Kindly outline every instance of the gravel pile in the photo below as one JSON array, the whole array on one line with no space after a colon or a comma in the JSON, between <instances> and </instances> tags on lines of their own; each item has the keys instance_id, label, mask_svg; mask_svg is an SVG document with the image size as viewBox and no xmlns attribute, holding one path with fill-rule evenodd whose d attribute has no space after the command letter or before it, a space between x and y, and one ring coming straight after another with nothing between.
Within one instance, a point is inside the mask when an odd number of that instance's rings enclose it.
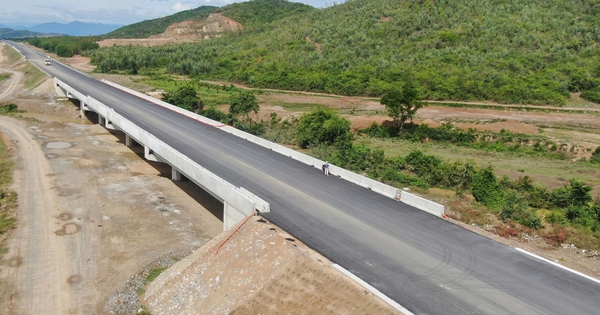
<instances>
[{"instance_id":1,"label":"gravel pile","mask_svg":"<svg viewBox=\"0 0 600 315\"><path fill-rule=\"evenodd\" d=\"M131 276L119 290L115 294L110 297L104 307L105 312L108 314L122 315L127 314L138 314L144 311L140 302L138 292L146 285L145 280L150 273L150 271L159 268L168 268L178 261L192 253L197 248L193 248L183 249L172 251L158 258L144 267L141 271Z\"/></svg>"}]
</instances>

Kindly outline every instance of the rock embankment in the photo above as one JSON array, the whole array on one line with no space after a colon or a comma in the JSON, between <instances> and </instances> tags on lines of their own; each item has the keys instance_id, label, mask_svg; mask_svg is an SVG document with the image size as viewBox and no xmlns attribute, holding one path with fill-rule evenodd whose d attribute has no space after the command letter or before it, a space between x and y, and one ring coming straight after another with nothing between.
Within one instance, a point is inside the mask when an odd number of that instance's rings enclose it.
<instances>
[{"instance_id":1,"label":"rock embankment","mask_svg":"<svg viewBox=\"0 0 600 315\"><path fill-rule=\"evenodd\" d=\"M354 282L335 270L327 259L313 251L277 227L259 217L251 219L223 245L218 254L215 254L216 248L231 232L225 232L164 272L149 285L143 298L143 303L154 315L169 314L313 314L321 313L336 314L398 314L395 310Z\"/></svg>"}]
</instances>

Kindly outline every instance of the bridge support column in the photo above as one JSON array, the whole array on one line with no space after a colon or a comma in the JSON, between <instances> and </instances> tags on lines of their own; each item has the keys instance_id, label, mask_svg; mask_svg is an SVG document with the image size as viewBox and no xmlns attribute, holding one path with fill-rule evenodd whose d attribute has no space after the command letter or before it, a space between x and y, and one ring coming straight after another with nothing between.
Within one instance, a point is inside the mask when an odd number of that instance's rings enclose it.
<instances>
[{"instance_id":1,"label":"bridge support column","mask_svg":"<svg viewBox=\"0 0 600 315\"><path fill-rule=\"evenodd\" d=\"M106 124L106 119L99 114L98 115L98 124L102 126L105 126Z\"/></svg>"},{"instance_id":2,"label":"bridge support column","mask_svg":"<svg viewBox=\"0 0 600 315\"><path fill-rule=\"evenodd\" d=\"M105 119L105 124L104 126L106 129L115 130L117 129L112 125L112 122L107 119Z\"/></svg>"},{"instance_id":3,"label":"bridge support column","mask_svg":"<svg viewBox=\"0 0 600 315\"><path fill-rule=\"evenodd\" d=\"M146 146L144 146L144 155L146 160L151 161L165 163L164 161L155 155L153 154L155 153Z\"/></svg>"},{"instance_id":4,"label":"bridge support column","mask_svg":"<svg viewBox=\"0 0 600 315\"><path fill-rule=\"evenodd\" d=\"M84 109L86 105L85 104L83 101L80 101L80 118L84 118L85 116L85 109Z\"/></svg>"},{"instance_id":5,"label":"bridge support column","mask_svg":"<svg viewBox=\"0 0 600 315\"><path fill-rule=\"evenodd\" d=\"M174 167L172 167L172 180L175 181L181 181L182 179L182 174Z\"/></svg>"},{"instance_id":6,"label":"bridge support column","mask_svg":"<svg viewBox=\"0 0 600 315\"><path fill-rule=\"evenodd\" d=\"M223 229L224 231L229 229L233 226L239 222L241 222L246 216L240 211L225 201L224 202L224 206L223 225Z\"/></svg>"},{"instance_id":7,"label":"bridge support column","mask_svg":"<svg viewBox=\"0 0 600 315\"><path fill-rule=\"evenodd\" d=\"M64 90L57 84L55 84L55 91L59 98L60 97L67 97L67 96Z\"/></svg>"},{"instance_id":8,"label":"bridge support column","mask_svg":"<svg viewBox=\"0 0 600 315\"><path fill-rule=\"evenodd\" d=\"M133 145L133 139L127 134L125 134L125 145L128 147L132 147Z\"/></svg>"}]
</instances>

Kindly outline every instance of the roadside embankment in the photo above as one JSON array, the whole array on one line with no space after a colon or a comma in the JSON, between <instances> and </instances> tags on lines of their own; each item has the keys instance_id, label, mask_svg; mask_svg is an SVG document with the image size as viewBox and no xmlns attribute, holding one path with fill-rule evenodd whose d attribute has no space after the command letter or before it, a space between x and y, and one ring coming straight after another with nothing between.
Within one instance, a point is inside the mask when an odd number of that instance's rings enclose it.
<instances>
[{"instance_id":1,"label":"roadside embankment","mask_svg":"<svg viewBox=\"0 0 600 315\"><path fill-rule=\"evenodd\" d=\"M159 276L147 287L142 302L154 314L197 314L200 310L204 314L316 314L320 313L337 314L397 314L396 310L333 268L329 261L274 225L259 217L253 217L244 225L215 253L220 244L230 235L232 230L226 231L186 258L178 262Z\"/></svg>"}]
</instances>

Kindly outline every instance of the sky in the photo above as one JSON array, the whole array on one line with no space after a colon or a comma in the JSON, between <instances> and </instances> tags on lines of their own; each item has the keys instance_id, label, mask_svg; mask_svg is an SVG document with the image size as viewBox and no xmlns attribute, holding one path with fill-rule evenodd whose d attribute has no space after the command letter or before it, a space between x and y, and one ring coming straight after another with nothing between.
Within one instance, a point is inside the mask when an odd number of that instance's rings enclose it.
<instances>
[{"instance_id":1,"label":"sky","mask_svg":"<svg viewBox=\"0 0 600 315\"><path fill-rule=\"evenodd\" d=\"M29 27L38 24L49 22L67 23L75 21L110 24L121 24L126 25L141 21L170 15L180 11L196 8L203 5L221 6L244 0L109 0L0 0L0 24L11 26L20 25ZM330 6L335 0L291 0L295 2L301 2L318 8Z\"/></svg>"}]
</instances>

